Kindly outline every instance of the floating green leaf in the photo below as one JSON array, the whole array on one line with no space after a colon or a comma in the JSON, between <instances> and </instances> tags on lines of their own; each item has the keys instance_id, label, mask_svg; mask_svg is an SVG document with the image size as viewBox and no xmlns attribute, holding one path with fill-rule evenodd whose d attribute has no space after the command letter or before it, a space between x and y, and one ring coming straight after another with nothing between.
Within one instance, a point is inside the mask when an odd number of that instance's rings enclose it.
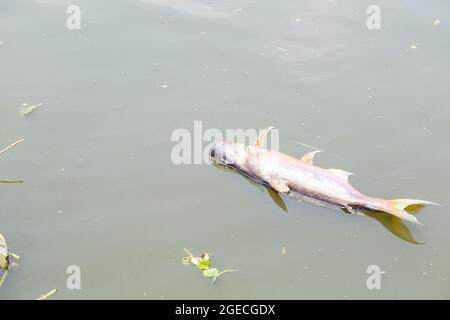
<instances>
[{"instance_id":1,"label":"floating green leaf","mask_svg":"<svg viewBox=\"0 0 450 320\"><path fill-rule=\"evenodd\" d=\"M203 270L207 270L210 269L211 265L211 264L210 260L203 260L196 266L199 268Z\"/></svg>"},{"instance_id":2,"label":"floating green leaf","mask_svg":"<svg viewBox=\"0 0 450 320\"><path fill-rule=\"evenodd\" d=\"M19 110L19 113L23 116L25 116L33 112L36 108L41 106L43 104L41 103L34 105L30 105L27 103L23 103Z\"/></svg>"}]
</instances>

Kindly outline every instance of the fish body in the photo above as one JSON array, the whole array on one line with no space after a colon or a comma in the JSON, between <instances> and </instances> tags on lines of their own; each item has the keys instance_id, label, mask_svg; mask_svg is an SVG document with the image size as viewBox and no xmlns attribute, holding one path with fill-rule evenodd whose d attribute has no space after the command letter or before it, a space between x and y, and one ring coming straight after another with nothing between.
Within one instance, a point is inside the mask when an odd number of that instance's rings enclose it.
<instances>
[{"instance_id":1,"label":"fish body","mask_svg":"<svg viewBox=\"0 0 450 320\"><path fill-rule=\"evenodd\" d=\"M339 208L351 213L355 213L367 211L379 211L389 213L402 219L418 223L417 218L403 209L411 205L434 204L428 201L413 199L404 199L390 200L367 196L357 190L349 183L348 178L351 173L338 169L326 169L313 165L313 159L316 152L312 152L299 159L280 152L268 150L259 146L246 146L238 143L218 142L211 147L210 156L213 161L234 168L244 175L281 193L301 200L305 200L316 204L335 208Z\"/></svg>"}]
</instances>

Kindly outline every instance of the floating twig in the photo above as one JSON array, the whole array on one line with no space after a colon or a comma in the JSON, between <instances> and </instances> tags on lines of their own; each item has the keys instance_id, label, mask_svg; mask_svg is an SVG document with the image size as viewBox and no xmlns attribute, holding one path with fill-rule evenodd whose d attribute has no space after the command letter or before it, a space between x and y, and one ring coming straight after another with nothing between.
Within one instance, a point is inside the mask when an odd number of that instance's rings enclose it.
<instances>
[{"instance_id":1,"label":"floating twig","mask_svg":"<svg viewBox=\"0 0 450 320\"><path fill-rule=\"evenodd\" d=\"M10 149L14 147L18 144L22 142L25 139L21 139L17 141L7 147L0 151L0 155L4 153Z\"/></svg>"},{"instance_id":2,"label":"floating twig","mask_svg":"<svg viewBox=\"0 0 450 320\"><path fill-rule=\"evenodd\" d=\"M303 143L302 143L298 141L293 141L296 143L300 145L304 146L317 150L322 151L322 150L316 147Z\"/></svg>"},{"instance_id":3,"label":"floating twig","mask_svg":"<svg viewBox=\"0 0 450 320\"><path fill-rule=\"evenodd\" d=\"M9 255L13 257L14 259L19 260L21 259L21 257L15 253L14 253L10 251L9 250Z\"/></svg>"},{"instance_id":4,"label":"floating twig","mask_svg":"<svg viewBox=\"0 0 450 320\"><path fill-rule=\"evenodd\" d=\"M35 300L44 300L52 296L57 293L57 289L53 289L53 290L47 293L42 295L38 298Z\"/></svg>"},{"instance_id":5,"label":"floating twig","mask_svg":"<svg viewBox=\"0 0 450 320\"><path fill-rule=\"evenodd\" d=\"M0 288L1 288L3 284L7 274L8 274L8 270L5 270L0 280Z\"/></svg>"},{"instance_id":6,"label":"floating twig","mask_svg":"<svg viewBox=\"0 0 450 320\"><path fill-rule=\"evenodd\" d=\"M9 184L17 184L22 183L25 181L21 180L0 180L0 183Z\"/></svg>"}]
</instances>

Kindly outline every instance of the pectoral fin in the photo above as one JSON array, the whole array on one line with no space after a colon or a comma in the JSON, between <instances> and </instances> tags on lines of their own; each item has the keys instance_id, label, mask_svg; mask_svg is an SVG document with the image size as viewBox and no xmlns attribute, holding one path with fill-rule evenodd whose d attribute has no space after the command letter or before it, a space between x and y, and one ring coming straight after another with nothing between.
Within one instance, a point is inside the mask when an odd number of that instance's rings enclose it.
<instances>
[{"instance_id":1,"label":"pectoral fin","mask_svg":"<svg viewBox=\"0 0 450 320\"><path fill-rule=\"evenodd\" d=\"M316 154L322 151L320 150L315 150L317 151L313 151L306 154L300 159L301 161L307 164L313 165L313 161Z\"/></svg>"},{"instance_id":2,"label":"pectoral fin","mask_svg":"<svg viewBox=\"0 0 450 320\"><path fill-rule=\"evenodd\" d=\"M343 179L347 181L348 181L349 177L350 176L355 174L350 172L349 172L339 169L326 169L330 172L337 176L338 176Z\"/></svg>"},{"instance_id":3,"label":"pectoral fin","mask_svg":"<svg viewBox=\"0 0 450 320\"><path fill-rule=\"evenodd\" d=\"M286 205L284 201L280 196L279 193L271 188L267 188L267 190L271 198L275 203L278 206L283 210L286 212L288 212Z\"/></svg>"},{"instance_id":4,"label":"pectoral fin","mask_svg":"<svg viewBox=\"0 0 450 320\"><path fill-rule=\"evenodd\" d=\"M285 184L277 180L273 179L269 182L269 183L272 188L281 193L288 193L290 190L290 188Z\"/></svg>"},{"instance_id":5,"label":"pectoral fin","mask_svg":"<svg viewBox=\"0 0 450 320\"><path fill-rule=\"evenodd\" d=\"M258 147L262 147L264 142L264 140L267 135L274 127L267 127L262 131L258 137L255 142L255 146Z\"/></svg>"}]
</instances>

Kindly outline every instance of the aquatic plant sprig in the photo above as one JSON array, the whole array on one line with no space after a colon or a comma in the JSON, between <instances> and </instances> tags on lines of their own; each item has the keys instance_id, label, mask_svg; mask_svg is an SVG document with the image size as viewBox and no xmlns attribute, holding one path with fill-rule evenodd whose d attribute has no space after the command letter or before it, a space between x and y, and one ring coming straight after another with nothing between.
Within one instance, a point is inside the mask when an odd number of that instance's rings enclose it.
<instances>
[{"instance_id":1,"label":"aquatic plant sprig","mask_svg":"<svg viewBox=\"0 0 450 320\"><path fill-rule=\"evenodd\" d=\"M6 240L0 232L0 271L4 271L0 279L0 287L2 286L5 280L8 273L8 270L10 266L10 256L17 260L21 257L9 251ZM19 140L0 150L0 155L1 155L17 145L23 141L23 139L19 139ZM19 183L23 181L0 181L0 183Z\"/></svg>"},{"instance_id":2,"label":"aquatic plant sprig","mask_svg":"<svg viewBox=\"0 0 450 320\"><path fill-rule=\"evenodd\" d=\"M6 241L6 240L2 234L0 232L0 270L7 270L9 266L9 254L8 247Z\"/></svg>"},{"instance_id":3,"label":"aquatic plant sprig","mask_svg":"<svg viewBox=\"0 0 450 320\"><path fill-rule=\"evenodd\" d=\"M211 259L210 254L205 252L198 256L194 256L189 250L185 249L183 250L189 255L182 258L182 263L185 265L194 265L201 270L203 275L207 278L211 279L211 284L214 284L218 277L226 273L239 271L235 269L227 269L220 271L216 268L211 268Z\"/></svg>"},{"instance_id":4,"label":"aquatic plant sprig","mask_svg":"<svg viewBox=\"0 0 450 320\"><path fill-rule=\"evenodd\" d=\"M20 256L10 251L9 251L7 243L5 238L0 232L0 273L1 275L0 280L0 288L1 288L5 280L11 265L17 265L17 263L13 262L11 262L11 258L15 259L16 260L21 260ZM3 270L3 274L1 274L1 273Z\"/></svg>"}]
</instances>

